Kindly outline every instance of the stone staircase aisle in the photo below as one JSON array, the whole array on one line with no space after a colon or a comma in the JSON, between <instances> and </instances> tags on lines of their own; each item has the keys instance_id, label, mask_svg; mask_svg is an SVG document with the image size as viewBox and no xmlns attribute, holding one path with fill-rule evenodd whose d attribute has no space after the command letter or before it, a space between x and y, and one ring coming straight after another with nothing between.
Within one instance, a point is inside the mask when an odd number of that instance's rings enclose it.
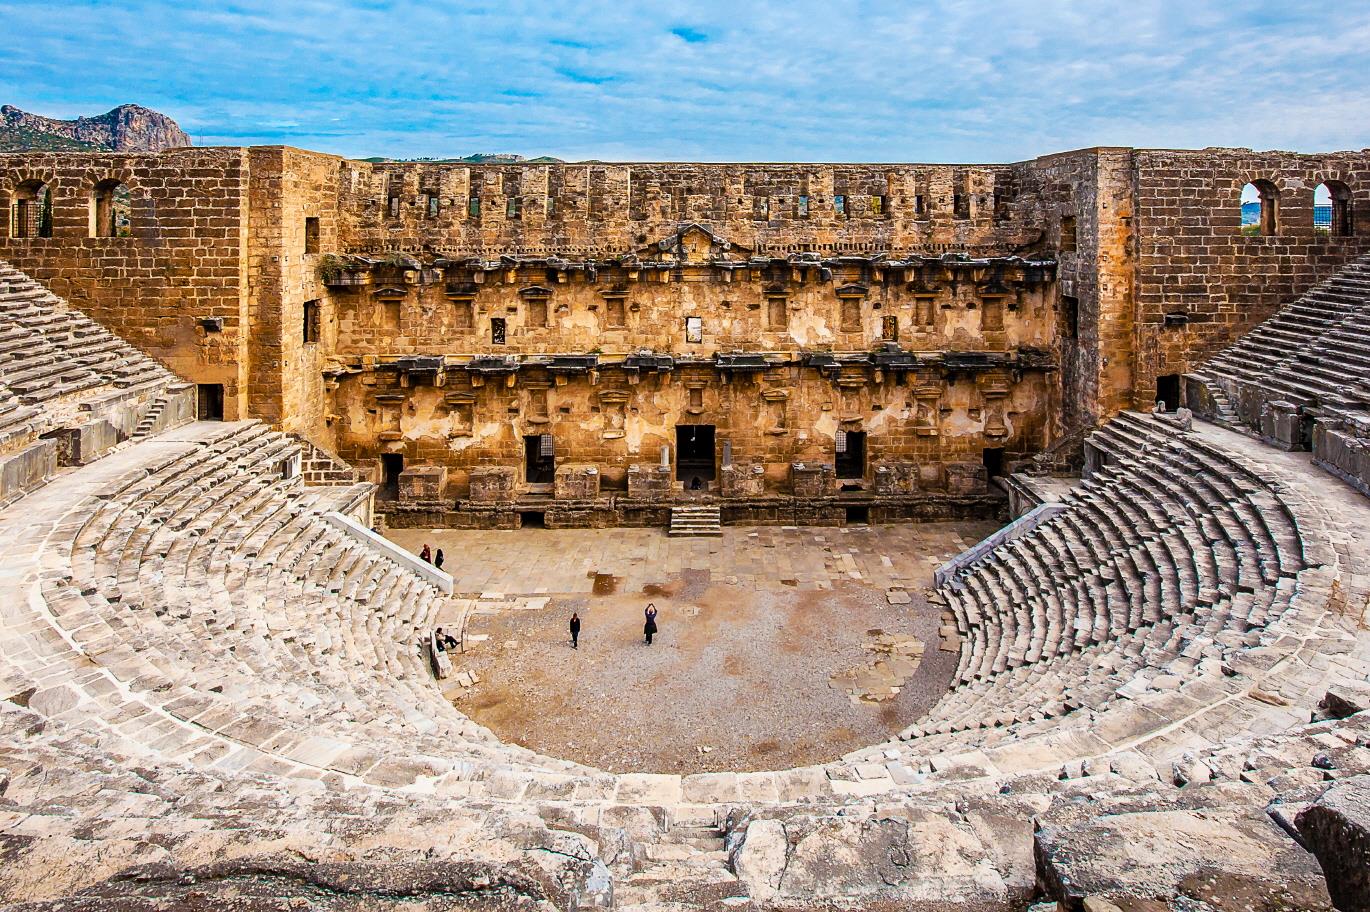
<instances>
[{"instance_id":1,"label":"stone staircase aisle","mask_svg":"<svg viewBox=\"0 0 1370 912\"><path fill-rule=\"evenodd\" d=\"M1189 375L1198 380L1206 387L1214 406L1215 412L1210 418L1215 423L1225 427L1242 430L1242 422L1225 389L1211 378L1198 372L1194 372Z\"/></svg>"},{"instance_id":2,"label":"stone staircase aisle","mask_svg":"<svg viewBox=\"0 0 1370 912\"><path fill-rule=\"evenodd\" d=\"M717 505L703 504L690 504L672 507L670 524L668 534L675 537L690 537L721 536L721 511Z\"/></svg>"}]
</instances>

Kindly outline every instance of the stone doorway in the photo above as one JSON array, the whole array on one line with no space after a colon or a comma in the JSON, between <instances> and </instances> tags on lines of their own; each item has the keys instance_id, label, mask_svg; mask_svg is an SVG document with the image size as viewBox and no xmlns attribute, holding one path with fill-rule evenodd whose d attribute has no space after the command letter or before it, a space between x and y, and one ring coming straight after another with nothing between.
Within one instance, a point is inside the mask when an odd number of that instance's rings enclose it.
<instances>
[{"instance_id":1,"label":"stone doorway","mask_svg":"<svg viewBox=\"0 0 1370 912\"><path fill-rule=\"evenodd\" d=\"M1180 376L1176 374L1158 376L1156 380L1156 400L1164 403L1166 412L1174 412L1181 406L1181 391Z\"/></svg>"},{"instance_id":2,"label":"stone doorway","mask_svg":"<svg viewBox=\"0 0 1370 912\"><path fill-rule=\"evenodd\" d=\"M197 384L197 416L199 420L208 421L224 421L224 384Z\"/></svg>"},{"instance_id":3,"label":"stone doorway","mask_svg":"<svg viewBox=\"0 0 1370 912\"><path fill-rule=\"evenodd\" d=\"M686 491L696 491L705 490L710 482L714 481L716 476L715 445L715 425L677 425L677 437L676 479L682 482Z\"/></svg>"},{"instance_id":4,"label":"stone doorway","mask_svg":"<svg viewBox=\"0 0 1370 912\"><path fill-rule=\"evenodd\" d=\"M384 453L380 455L382 471L382 483L377 496L382 500L396 500L399 495L399 488L400 476L404 469L405 458L403 454L395 453Z\"/></svg>"},{"instance_id":5,"label":"stone doorway","mask_svg":"<svg viewBox=\"0 0 1370 912\"><path fill-rule=\"evenodd\" d=\"M838 480L864 480L866 453L866 433L858 431L843 432L845 439L839 439L835 444L835 472Z\"/></svg>"},{"instance_id":6,"label":"stone doorway","mask_svg":"<svg viewBox=\"0 0 1370 912\"><path fill-rule=\"evenodd\" d=\"M525 482L531 486L553 485L555 479L555 459L551 435L529 435L524 437L525 459Z\"/></svg>"}]
</instances>

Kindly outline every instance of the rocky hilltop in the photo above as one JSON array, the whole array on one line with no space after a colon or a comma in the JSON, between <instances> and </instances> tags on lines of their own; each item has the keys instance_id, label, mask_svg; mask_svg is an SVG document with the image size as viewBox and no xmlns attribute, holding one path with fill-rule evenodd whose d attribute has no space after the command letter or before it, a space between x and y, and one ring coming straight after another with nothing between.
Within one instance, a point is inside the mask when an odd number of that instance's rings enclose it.
<instances>
[{"instance_id":1,"label":"rocky hilltop","mask_svg":"<svg viewBox=\"0 0 1370 912\"><path fill-rule=\"evenodd\" d=\"M30 113L10 105L0 106L0 151L18 151L34 149L87 149L126 152L144 152L191 146L190 138L172 119L160 113L138 105L121 105L102 115L65 120L53 119Z\"/></svg>"}]
</instances>

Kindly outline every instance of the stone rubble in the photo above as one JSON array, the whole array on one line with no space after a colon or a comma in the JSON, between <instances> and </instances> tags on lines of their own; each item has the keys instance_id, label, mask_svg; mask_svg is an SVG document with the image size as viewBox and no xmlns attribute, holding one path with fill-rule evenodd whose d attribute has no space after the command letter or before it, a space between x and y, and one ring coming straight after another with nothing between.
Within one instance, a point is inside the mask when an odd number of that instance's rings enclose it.
<instances>
[{"instance_id":1,"label":"stone rubble","mask_svg":"<svg viewBox=\"0 0 1370 912\"><path fill-rule=\"evenodd\" d=\"M1370 777L1370 636L1333 596L1361 599L1370 576L1367 503L1301 457L1200 422L1189 432L1126 412L1090 437L1086 477L1051 519L967 566L940 591L949 615L941 644L959 642L958 682L927 716L892 738L819 766L764 772L617 776L504 744L456 710L432 681L423 639L449 600L417 575L324 522L321 514L356 501L369 485L305 486L297 470L301 444L257 421L197 422L161 430L51 479L0 511L0 897L23 908L171 908L193 902L252 910L348 893L357 908L393 908L404 902L514 909L816 908L1014 910L1054 900L1063 909L1351 909L1365 897L1366 780ZM879 640L893 659L916 651L907 639Z\"/></svg>"}]
</instances>

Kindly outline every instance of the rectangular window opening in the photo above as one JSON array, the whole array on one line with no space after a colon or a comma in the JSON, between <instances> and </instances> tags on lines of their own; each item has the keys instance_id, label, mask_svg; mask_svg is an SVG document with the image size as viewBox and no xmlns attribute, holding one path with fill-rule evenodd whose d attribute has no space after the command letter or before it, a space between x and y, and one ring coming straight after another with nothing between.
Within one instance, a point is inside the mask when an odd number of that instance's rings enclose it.
<instances>
[{"instance_id":1,"label":"rectangular window opening","mask_svg":"<svg viewBox=\"0 0 1370 912\"><path fill-rule=\"evenodd\" d=\"M307 344L318 343L320 334L320 304L318 300L308 300L303 303L303 342Z\"/></svg>"},{"instance_id":2,"label":"rectangular window opening","mask_svg":"<svg viewBox=\"0 0 1370 912\"><path fill-rule=\"evenodd\" d=\"M862 505L860 506L847 506L844 508L846 525L865 525L869 524L869 516L870 510L869 506Z\"/></svg>"},{"instance_id":3,"label":"rectangular window opening","mask_svg":"<svg viewBox=\"0 0 1370 912\"><path fill-rule=\"evenodd\" d=\"M1079 339L1080 324L1079 319L1079 299L1073 296L1063 295L1061 299L1061 317L1063 333L1067 339L1074 340Z\"/></svg>"},{"instance_id":4,"label":"rectangular window opening","mask_svg":"<svg viewBox=\"0 0 1370 912\"><path fill-rule=\"evenodd\" d=\"M771 331L783 331L787 329L788 323L787 302L784 297L769 297L767 301L767 329Z\"/></svg>"},{"instance_id":5,"label":"rectangular window opening","mask_svg":"<svg viewBox=\"0 0 1370 912\"><path fill-rule=\"evenodd\" d=\"M319 251L320 239L320 219L317 217L305 217L305 247L304 251L306 255L317 254Z\"/></svg>"},{"instance_id":6,"label":"rectangular window opening","mask_svg":"<svg viewBox=\"0 0 1370 912\"><path fill-rule=\"evenodd\" d=\"M884 341L897 342L899 334L898 325L898 319L897 315L887 315L882 317L882 338Z\"/></svg>"},{"instance_id":7,"label":"rectangular window opening","mask_svg":"<svg viewBox=\"0 0 1370 912\"><path fill-rule=\"evenodd\" d=\"M197 384L197 419L204 421L224 421L224 384Z\"/></svg>"},{"instance_id":8,"label":"rectangular window opening","mask_svg":"<svg viewBox=\"0 0 1370 912\"><path fill-rule=\"evenodd\" d=\"M1062 253L1073 253L1077 251L1077 239L1076 218L1072 216L1066 216L1061 219L1060 232L1060 249Z\"/></svg>"},{"instance_id":9,"label":"rectangular window opening","mask_svg":"<svg viewBox=\"0 0 1370 912\"><path fill-rule=\"evenodd\" d=\"M453 300L453 325L455 329L466 330L472 329L474 325L473 318L473 301L466 299Z\"/></svg>"},{"instance_id":10,"label":"rectangular window opening","mask_svg":"<svg viewBox=\"0 0 1370 912\"><path fill-rule=\"evenodd\" d=\"M546 327L548 322L548 303L546 299L536 298L528 300L528 326L535 328L539 328Z\"/></svg>"},{"instance_id":11,"label":"rectangular window opening","mask_svg":"<svg viewBox=\"0 0 1370 912\"><path fill-rule=\"evenodd\" d=\"M840 328L842 332L861 332L861 298L841 298L840 313Z\"/></svg>"},{"instance_id":12,"label":"rectangular window opening","mask_svg":"<svg viewBox=\"0 0 1370 912\"><path fill-rule=\"evenodd\" d=\"M685 326L687 343L702 343L702 319L699 317L686 317Z\"/></svg>"},{"instance_id":13,"label":"rectangular window opening","mask_svg":"<svg viewBox=\"0 0 1370 912\"><path fill-rule=\"evenodd\" d=\"M989 477L998 477L1003 475L1004 467L1004 448L983 448L982 453L982 462Z\"/></svg>"},{"instance_id":14,"label":"rectangular window opening","mask_svg":"<svg viewBox=\"0 0 1370 912\"><path fill-rule=\"evenodd\" d=\"M506 344L506 334L507 326L505 318L491 318L491 338L492 344L501 345Z\"/></svg>"}]
</instances>

